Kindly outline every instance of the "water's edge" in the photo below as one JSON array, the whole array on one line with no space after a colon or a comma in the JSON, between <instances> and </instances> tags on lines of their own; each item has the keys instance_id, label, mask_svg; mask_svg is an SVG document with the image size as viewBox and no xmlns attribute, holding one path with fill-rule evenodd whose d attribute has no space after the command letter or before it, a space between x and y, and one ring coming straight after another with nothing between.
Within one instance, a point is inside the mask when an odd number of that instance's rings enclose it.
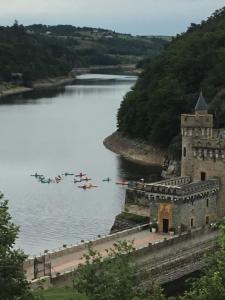
<instances>
[{"instance_id":1,"label":"water's edge","mask_svg":"<svg viewBox=\"0 0 225 300\"><path fill-rule=\"evenodd\" d=\"M50 89L68 85L73 83L77 80L75 78L71 77L67 76L69 77L59 77L43 80L39 80L33 83L32 87L19 86L15 86L15 87L4 91L0 91L0 98L7 97L7 96L20 95L28 92L41 90L46 89Z\"/></svg>"},{"instance_id":2,"label":"water's edge","mask_svg":"<svg viewBox=\"0 0 225 300\"><path fill-rule=\"evenodd\" d=\"M162 166L164 161L167 154L166 150L158 148L154 146L147 144L142 141L128 138L123 136L117 131L112 134L104 139L103 143L105 147L115 153L120 155L127 160L128 160L140 165L151 166Z\"/></svg>"}]
</instances>

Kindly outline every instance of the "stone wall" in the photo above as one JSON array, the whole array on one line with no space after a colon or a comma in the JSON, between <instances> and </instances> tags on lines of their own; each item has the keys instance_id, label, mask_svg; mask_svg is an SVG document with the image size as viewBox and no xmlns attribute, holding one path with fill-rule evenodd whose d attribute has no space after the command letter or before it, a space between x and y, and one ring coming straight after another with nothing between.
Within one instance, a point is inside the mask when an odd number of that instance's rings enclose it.
<instances>
[{"instance_id":1,"label":"stone wall","mask_svg":"<svg viewBox=\"0 0 225 300\"><path fill-rule=\"evenodd\" d=\"M196 115L181 115L182 149L182 161L181 176L190 176L193 181L198 181L203 179L201 177L204 172L207 178L219 178L220 182L220 191L218 197L218 216L221 217L225 216L225 145L225 138L224 129L213 129L213 123L212 125L213 116L207 114L202 116Z\"/></svg>"},{"instance_id":2,"label":"stone wall","mask_svg":"<svg viewBox=\"0 0 225 300\"><path fill-rule=\"evenodd\" d=\"M195 114L182 114L181 117L181 127L184 128L192 129L193 128L213 128L213 115L211 114L201 114L203 115Z\"/></svg>"},{"instance_id":3,"label":"stone wall","mask_svg":"<svg viewBox=\"0 0 225 300\"><path fill-rule=\"evenodd\" d=\"M150 216L150 221L158 220L159 230L163 232L163 219L167 219L169 223L168 229L172 227L179 232L181 230L185 230L191 227L197 227L204 226L210 223L215 222L218 218L217 213L218 199L219 183L217 179L211 179L204 181L200 181L187 184L190 180L189 176L175 179L170 185L164 186L164 180L158 183L148 184L141 183L133 184L134 188L133 189L130 185L126 192L126 197L125 204L132 203L138 205L144 206L149 208ZM177 182L180 186L171 185ZM170 183L169 181L165 181L166 184Z\"/></svg>"},{"instance_id":4,"label":"stone wall","mask_svg":"<svg viewBox=\"0 0 225 300\"><path fill-rule=\"evenodd\" d=\"M142 284L145 288L153 280L163 284L173 281L179 278L192 273L197 270L201 270L206 263L205 252L215 251L216 243L218 236L218 231L214 231L203 229L195 229L195 230L183 233L179 235L168 238L165 237L164 241L159 242L137 249L133 254L133 258L137 265L138 272L142 278ZM75 271L70 271L51 277L45 277L46 280L38 280L32 282L32 287L36 288L40 287L42 281L46 288L52 286L59 287L72 284L72 280L75 275Z\"/></svg>"},{"instance_id":5,"label":"stone wall","mask_svg":"<svg viewBox=\"0 0 225 300\"><path fill-rule=\"evenodd\" d=\"M197 157L198 158L193 158L193 162L195 166L193 170L193 180L199 180L201 176L201 172L205 172L206 176L206 178L215 177L219 178L220 184L220 189L218 197L218 216L221 217L225 216L225 165L224 161L203 160Z\"/></svg>"},{"instance_id":6,"label":"stone wall","mask_svg":"<svg viewBox=\"0 0 225 300\"><path fill-rule=\"evenodd\" d=\"M145 191L133 189L128 189L130 188L126 189L125 201L125 205L128 204L133 204L146 207L149 207L149 200Z\"/></svg>"},{"instance_id":7,"label":"stone wall","mask_svg":"<svg viewBox=\"0 0 225 300\"><path fill-rule=\"evenodd\" d=\"M40 256L37 256L36 259L42 260L43 256L45 261L49 261L60 258L64 258L68 256L67 255L76 253L80 251L80 250L84 250L87 249L88 244L91 242L93 246L101 244L104 241L110 241L115 239L116 238L121 238L129 236L129 235L140 231L146 229L146 225L148 228L148 224L144 224L139 226L109 235L97 238L97 239L89 241L76 245L68 245L67 247L63 247L55 250L52 250L47 253ZM23 267L26 273L26 276L28 280L33 280L34 278L34 259L36 258L32 257L25 261Z\"/></svg>"},{"instance_id":8,"label":"stone wall","mask_svg":"<svg viewBox=\"0 0 225 300\"><path fill-rule=\"evenodd\" d=\"M206 252L215 251L218 235L218 231L209 231L205 229L196 229L191 232L181 234L166 240L137 250L134 254L136 263L138 264L139 272L146 275L143 279L142 284L146 287L151 280L155 280L162 284L170 282L201 269L206 263Z\"/></svg>"},{"instance_id":9,"label":"stone wall","mask_svg":"<svg viewBox=\"0 0 225 300\"><path fill-rule=\"evenodd\" d=\"M186 228L206 226L206 221L209 224L216 221L217 219L217 194L213 194L215 195L211 195L208 197L204 197L204 195L201 199L190 201L182 202L182 203L178 201L177 202L173 204L173 227L176 228ZM193 220L193 224L191 224L191 219Z\"/></svg>"}]
</instances>

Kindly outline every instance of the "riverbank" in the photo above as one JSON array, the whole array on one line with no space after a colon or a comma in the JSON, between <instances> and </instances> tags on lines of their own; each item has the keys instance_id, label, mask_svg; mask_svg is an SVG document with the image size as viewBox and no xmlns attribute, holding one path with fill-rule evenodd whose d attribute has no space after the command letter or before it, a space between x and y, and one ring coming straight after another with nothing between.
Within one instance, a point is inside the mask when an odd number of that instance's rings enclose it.
<instances>
[{"instance_id":1,"label":"riverbank","mask_svg":"<svg viewBox=\"0 0 225 300\"><path fill-rule=\"evenodd\" d=\"M21 94L37 90L49 89L58 87L63 86L74 83L76 79L72 77L61 77L51 78L40 80L34 81L32 85L32 87L19 86L12 84L2 84L0 87L0 98L1 98L9 96Z\"/></svg>"},{"instance_id":2,"label":"riverbank","mask_svg":"<svg viewBox=\"0 0 225 300\"><path fill-rule=\"evenodd\" d=\"M144 142L140 140L134 140L123 136L117 132L114 133L107 137L103 142L104 146L108 149L115 153L120 155L126 159L135 163L148 166L162 166L166 156L167 156L166 150L155 147Z\"/></svg>"}]
</instances>

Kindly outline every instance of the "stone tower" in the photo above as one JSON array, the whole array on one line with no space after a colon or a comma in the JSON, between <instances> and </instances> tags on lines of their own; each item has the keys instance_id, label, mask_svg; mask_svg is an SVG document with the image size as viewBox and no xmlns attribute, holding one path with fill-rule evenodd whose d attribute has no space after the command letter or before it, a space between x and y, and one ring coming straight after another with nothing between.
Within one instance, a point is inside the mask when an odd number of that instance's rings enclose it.
<instances>
[{"instance_id":1,"label":"stone tower","mask_svg":"<svg viewBox=\"0 0 225 300\"><path fill-rule=\"evenodd\" d=\"M193 181L204 181L210 178L218 178L220 181L220 191L218 199L218 213L219 217L225 216L225 138L224 129L213 129L213 115L208 113L208 106L201 92L195 108L195 114L185 114L181 115L182 150L182 159L181 176L190 176Z\"/></svg>"}]
</instances>

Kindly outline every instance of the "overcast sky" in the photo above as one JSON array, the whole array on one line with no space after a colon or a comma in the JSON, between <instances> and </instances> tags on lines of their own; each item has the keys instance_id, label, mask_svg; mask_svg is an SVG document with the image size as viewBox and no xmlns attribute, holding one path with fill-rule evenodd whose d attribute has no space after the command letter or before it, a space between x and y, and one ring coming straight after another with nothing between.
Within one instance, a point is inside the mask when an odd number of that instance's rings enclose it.
<instances>
[{"instance_id":1,"label":"overcast sky","mask_svg":"<svg viewBox=\"0 0 225 300\"><path fill-rule=\"evenodd\" d=\"M191 22L198 23L203 19L205 19L216 10L225 6L225 0L0 0L0 25L12 25L15 19L25 25L39 23L51 25L54 24L71 24L77 26L81 26L99 27L114 30L118 32L137 34L152 34L173 35L185 31Z\"/></svg>"}]
</instances>

